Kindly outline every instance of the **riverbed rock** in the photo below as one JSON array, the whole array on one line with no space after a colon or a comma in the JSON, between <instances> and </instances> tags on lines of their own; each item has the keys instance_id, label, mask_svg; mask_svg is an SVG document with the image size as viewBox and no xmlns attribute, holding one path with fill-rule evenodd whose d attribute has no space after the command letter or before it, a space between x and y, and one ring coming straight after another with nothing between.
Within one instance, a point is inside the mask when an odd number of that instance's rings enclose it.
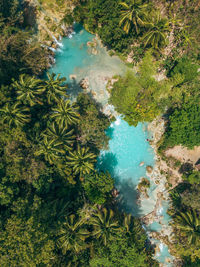
<instances>
[{"instance_id":1,"label":"riverbed rock","mask_svg":"<svg viewBox=\"0 0 200 267\"><path fill-rule=\"evenodd\" d=\"M92 48L91 52L93 55L97 55L98 54L98 50L96 48Z\"/></svg>"},{"instance_id":2,"label":"riverbed rock","mask_svg":"<svg viewBox=\"0 0 200 267\"><path fill-rule=\"evenodd\" d=\"M94 91L92 90L90 91L93 97L97 96L97 93Z\"/></svg>"},{"instance_id":3,"label":"riverbed rock","mask_svg":"<svg viewBox=\"0 0 200 267\"><path fill-rule=\"evenodd\" d=\"M146 167L146 170L150 175L153 171L153 167L149 165Z\"/></svg>"},{"instance_id":4,"label":"riverbed rock","mask_svg":"<svg viewBox=\"0 0 200 267\"><path fill-rule=\"evenodd\" d=\"M97 45L97 43L95 39L92 40L94 41L88 41L87 44L88 47L96 47Z\"/></svg>"},{"instance_id":5,"label":"riverbed rock","mask_svg":"<svg viewBox=\"0 0 200 267\"><path fill-rule=\"evenodd\" d=\"M166 258L165 261L167 263L171 263L171 259L170 258Z\"/></svg>"},{"instance_id":6,"label":"riverbed rock","mask_svg":"<svg viewBox=\"0 0 200 267\"><path fill-rule=\"evenodd\" d=\"M143 166L144 165L144 161L140 162L139 166Z\"/></svg>"},{"instance_id":7,"label":"riverbed rock","mask_svg":"<svg viewBox=\"0 0 200 267\"><path fill-rule=\"evenodd\" d=\"M160 248L158 244L157 244L155 248L155 254L159 253L160 252Z\"/></svg>"},{"instance_id":8,"label":"riverbed rock","mask_svg":"<svg viewBox=\"0 0 200 267\"><path fill-rule=\"evenodd\" d=\"M74 74L72 74L69 76L71 80L74 80L78 77Z\"/></svg>"},{"instance_id":9,"label":"riverbed rock","mask_svg":"<svg viewBox=\"0 0 200 267\"><path fill-rule=\"evenodd\" d=\"M88 78L84 78L80 81L79 85L84 89L88 89L89 87L89 79Z\"/></svg>"}]
</instances>

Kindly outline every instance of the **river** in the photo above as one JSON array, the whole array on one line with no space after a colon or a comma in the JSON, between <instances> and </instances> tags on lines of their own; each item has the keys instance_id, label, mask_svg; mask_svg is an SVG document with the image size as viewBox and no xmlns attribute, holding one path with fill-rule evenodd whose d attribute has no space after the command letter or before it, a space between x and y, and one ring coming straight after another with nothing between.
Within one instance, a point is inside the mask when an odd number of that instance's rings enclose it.
<instances>
[{"instance_id":1,"label":"river","mask_svg":"<svg viewBox=\"0 0 200 267\"><path fill-rule=\"evenodd\" d=\"M168 231L170 218L167 214L167 210L169 206L167 199L159 202L161 206L157 205L159 191L163 191L164 187L162 183L158 184L155 183L155 175L160 175L156 169L156 156L147 139L151 139L152 135L147 129L147 124L140 123L137 127L130 126L119 116L116 121L111 124L107 132L110 138L109 145L109 149L101 152L98 161L98 169L109 170L115 180L115 184L120 193L119 206L125 211L139 217L143 217L154 212L154 221L144 226L152 241L157 247L155 258L159 261L161 266L173 266L173 258L170 254L167 245L151 237L153 231L157 232ZM89 83L89 88L85 89L89 93L104 107L111 109L112 107L108 105L109 94L106 89L106 85L108 81L113 75L118 74L122 75L126 72L127 68L123 62L117 57L110 57L106 50L94 36L83 29L81 25L75 25L74 31L69 37L63 38L62 42L56 52L55 57L55 63L50 70L50 72L59 73L67 78L69 85L68 91L72 100L82 91L79 82L85 77ZM150 187L148 190L148 197L138 198L137 186L142 176L150 180ZM152 175L148 175L145 167L150 166L154 167ZM92 48L87 46L88 42L93 42Z\"/></svg>"}]
</instances>

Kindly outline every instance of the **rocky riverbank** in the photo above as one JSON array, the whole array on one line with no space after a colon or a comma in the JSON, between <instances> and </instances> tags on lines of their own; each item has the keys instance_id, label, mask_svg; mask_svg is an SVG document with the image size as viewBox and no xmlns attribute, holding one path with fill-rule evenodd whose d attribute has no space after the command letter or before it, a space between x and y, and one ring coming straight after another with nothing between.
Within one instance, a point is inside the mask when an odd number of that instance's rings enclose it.
<instances>
[{"instance_id":1,"label":"rocky riverbank","mask_svg":"<svg viewBox=\"0 0 200 267\"><path fill-rule=\"evenodd\" d=\"M60 45L61 37L70 35L73 31L73 28L69 22L69 17L74 7L74 1L65 0L60 3L56 1L50 0L44 0L40 1L36 0L25 0L25 17L26 23L34 29L38 39L41 44L48 47L55 49Z\"/></svg>"},{"instance_id":2,"label":"rocky riverbank","mask_svg":"<svg viewBox=\"0 0 200 267\"><path fill-rule=\"evenodd\" d=\"M156 163L152 173L148 172L147 171L147 175L157 186L155 190L156 199L156 203L155 207L153 211L142 218L142 222L146 225L147 229L150 224L156 223L161 226L161 230L157 231L148 231L148 234L152 243L156 245L156 255L159 255L160 251L160 246L162 244L168 245L168 250L173 256L174 252L173 243L173 230L170 224L170 218L167 214L164 214L163 209L163 203L167 203L168 209L170 206L170 199L168 189L168 184L166 176L166 169L163 169L163 166L166 167L163 163L163 161L159 155L157 150L158 146L158 142L159 142L165 130L165 126L163 118L158 118L151 122L148 126L148 130L151 134L152 138L149 141L155 152L156 158ZM175 257L166 258L166 263L159 265L162 266L174 266L173 262L177 260ZM159 240L159 245L155 240ZM167 220L163 217L168 217Z\"/></svg>"}]
</instances>

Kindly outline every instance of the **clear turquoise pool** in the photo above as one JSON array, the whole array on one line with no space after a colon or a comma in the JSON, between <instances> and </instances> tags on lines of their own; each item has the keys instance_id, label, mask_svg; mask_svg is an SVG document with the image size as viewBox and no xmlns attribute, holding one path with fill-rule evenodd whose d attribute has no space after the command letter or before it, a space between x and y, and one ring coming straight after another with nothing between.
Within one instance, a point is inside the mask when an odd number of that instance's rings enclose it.
<instances>
[{"instance_id":1,"label":"clear turquoise pool","mask_svg":"<svg viewBox=\"0 0 200 267\"><path fill-rule=\"evenodd\" d=\"M109 150L103 151L101 153L98 161L98 165L99 169L103 170L107 170L111 173L115 180L117 189L120 191L121 200L120 202L123 209L127 212L131 213L136 216L140 216L145 215L150 212L154 209L155 202L150 188L149 192L150 198L145 200L141 204L143 205L138 205L137 201L137 197L138 197L136 188L141 178L142 177L146 177L146 166L149 165L154 166L154 152L152 148L146 139L149 138L148 133L144 124L138 124L138 127L129 126L127 122L119 118L115 122L111 124L110 128L108 129L107 133L111 138L109 142ZM141 161L145 162L143 166L140 166Z\"/></svg>"},{"instance_id":2,"label":"clear turquoise pool","mask_svg":"<svg viewBox=\"0 0 200 267\"><path fill-rule=\"evenodd\" d=\"M97 46L97 55L91 54L91 48L87 46L87 43L93 41L95 36L85 31L83 27L79 24L75 24L74 33L70 38L63 38L62 42L63 46L56 51L55 58L56 62L50 70L50 72L59 73L66 77L69 85L68 91L72 100L82 90L79 85L79 83L83 78L87 78L89 81L89 88L87 92L92 91L95 98L99 102L105 105L107 102L109 96L106 87L107 82L109 78L116 74L124 74L127 68L124 64L118 57L114 56L113 57L109 56L105 48L101 46L100 42L96 38ZM75 79L70 79L70 75L74 75Z\"/></svg>"}]
</instances>

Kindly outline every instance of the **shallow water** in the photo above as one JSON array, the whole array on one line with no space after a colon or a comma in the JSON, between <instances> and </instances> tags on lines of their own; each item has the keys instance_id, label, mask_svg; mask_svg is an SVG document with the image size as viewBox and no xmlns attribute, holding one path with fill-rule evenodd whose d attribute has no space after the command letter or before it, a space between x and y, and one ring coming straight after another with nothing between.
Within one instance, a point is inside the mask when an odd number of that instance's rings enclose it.
<instances>
[{"instance_id":1,"label":"shallow water","mask_svg":"<svg viewBox=\"0 0 200 267\"><path fill-rule=\"evenodd\" d=\"M104 170L109 170L115 179L116 186L120 192L120 205L123 210L136 216L144 216L154 209L156 202L156 190L157 186L150 180L150 188L148 191L149 199L142 199L141 203L138 203L136 187L139 182L141 177L145 177L149 179L146 175L146 165L154 166L155 162L155 156L154 151L147 141L147 138L151 139L151 135L148 133L146 124L140 124L136 127L130 126L122 119L119 116L116 121L111 124L106 133L110 136L109 149L105 151L101 151L98 161L98 168ZM103 105L107 104L109 95L106 89L107 80L116 74L124 74L127 68L119 58L115 57L110 57L106 51L106 49L101 47L99 41L97 46L98 54L93 56L86 43L93 40L94 36L87 32L79 25L75 25L75 31L71 38L63 38L62 42L63 46L58 49L55 56L56 62L49 71L57 74L61 72L61 75L66 77L69 83L69 87L68 91L72 100L76 97L78 93L82 91L79 85L81 79L87 77L90 85L88 92L92 92L95 99ZM153 240L160 246L160 252L154 257L160 262L165 264L164 266L174 266L170 264L166 264L166 259L171 257L168 251L168 247L164 245L157 240ZM162 206L158 213L161 219L161 223L167 225L170 219L166 212L169 206L168 201L163 201ZM154 222L146 227L146 231L161 231L162 225L158 222ZM76 79L70 80L70 74L76 75ZM139 166L142 161L144 161L144 166Z\"/></svg>"},{"instance_id":2,"label":"shallow water","mask_svg":"<svg viewBox=\"0 0 200 267\"><path fill-rule=\"evenodd\" d=\"M139 182L141 177L146 177L146 166L149 165L154 166L154 152L152 148L149 144L146 139L149 138L148 133L145 129L145 125L140 124L136 127L130 127L127 122L119 118L118 118L116 122L112 123L107 133L111 138L109 142L109 150L101 152L98 163L98 167L102 170L107 169L115 179L117 189L120 191L121 201L122 208L127 212L131 213L136 216L143 216L151 212L154 208L155 204L155 200L151 191L149 189L150 199L142 201L141 205L137 205L137 192L136 187ZM139 166L142 161L144 161L144 166Z\"/></svg>"},{"instance_id":3,"label":"shallow water","mask_svg":"<svg viewBox=\"0 0 200 267\"><path fill-rule=\"evenodd\" d=\"M50 71L56 73L60 73L67 78L69 85L69 89L70 95L72 99L82 90L79 85L79 83L82 79L87 77L89 81L89 92L91 89L96 100L104 105L108 102L107 101L109 96L106 87L107 82L109 78L116 74L122 74L126 72L126 67L120 59L116 56L112 57L108 56L108 54L105 48L101 46L100 42L97 39L97 48L98 54L94 56L91 52L91 48L87 46L87 43L93 41L95 36L85 31L81 25L76 24L72 38L63 38L63 47L59 48L55 56L56 63L52 67ZM75 75L76 79L70 79L70 75Z\"/></svg>"}]
</instances>

